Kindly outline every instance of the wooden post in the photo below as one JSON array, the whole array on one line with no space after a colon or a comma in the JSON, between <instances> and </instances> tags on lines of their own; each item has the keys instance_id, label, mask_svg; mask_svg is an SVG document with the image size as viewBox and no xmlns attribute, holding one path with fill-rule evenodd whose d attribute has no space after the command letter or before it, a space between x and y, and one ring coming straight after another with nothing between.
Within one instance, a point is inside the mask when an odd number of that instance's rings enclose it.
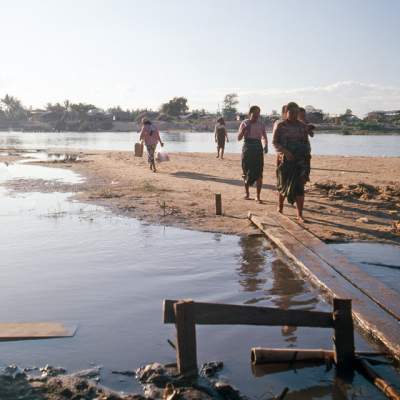
<instances>
[{"instance_id":1,"label":"wooden post","mask_svg":"<svg viewBox=\"0 0 400 400\"><path fill-rule=\"evenodd\" d=\"M180 301L174 304L175 322L177 333L177 360L178 370L181 375L188 377L197 375L198 372L197 367L197 356L196 337L194 307L194 301Z\"/></svg>"},{"instance_id":2,"label":"wooden post","mask_svg":"<svg viewBox=\"0 0 400 400\"><path fill-rule=\"evenodd\" d=\"M216 193L215 196L216 211L216 215L222 215L222 200L221 195L220 193Z\"/></svg>"},{"instance_id":3,"label":"wooden post","mask_svg":"<svg viewBox=\"0 0 400 400\"><path fill-rule=\"evenodd\" d=\"M354 332L352 316L351 303L351 299L343 299L333 298L333 313L334 335L333 339L334 341L334 360L339 370L349 370L353 368L353 364L355 351L354 342Z\"/></svg>"}]
</instances>

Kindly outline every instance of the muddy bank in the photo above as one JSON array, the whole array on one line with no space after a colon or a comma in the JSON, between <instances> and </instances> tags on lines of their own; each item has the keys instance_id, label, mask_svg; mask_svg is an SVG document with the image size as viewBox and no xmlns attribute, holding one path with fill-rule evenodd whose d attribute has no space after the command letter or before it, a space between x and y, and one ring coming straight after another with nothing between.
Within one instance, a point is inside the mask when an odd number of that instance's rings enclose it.
<instances>
[{"instance_id":1,"label":"muddy bank","mask_svg":"<svg viewBox=\"0 0 400 400\"><path fill-rule=\"evenodd\" d=\"M99 384L99 367L70 374L67 374L63 368L59 367L46 366L42 368L27 368L23 370L14 365L10 365L0 371L0 399L5 400L12 400L16 399L25 400L56 400L65 399L78 400L82 399L89 400L93 399L100 400L171 400L175 399L188 400L209 400L213 399L228 400L240 400L244 399L240 392L227 382L219 378L219 373L223 366L223 362L211 362L203 365L199 376L191 379L180 376L177 371L176 364L163 365L158 363L153 363L139 368L135 371L114 371L115 374L123 375L131 379L136 379L142 384L145 397L141 394L129 394L113 391Z\"/></svg>"},{"instance_id":2,"label":"muddy bank","mask_svg":"<svg viewBox=\"0 0 400 400\"><path fill-rule=\"evenodd\" d=\"M276 210L275 167L275 156L269 154L265 159L264 187L262 194L263 204L257 204L254 200L254 188L251 193L253 200L244 201L242 185L240 155L227 154L224 160L216 159L212 153L171 153L171 161L160 164L157 174L150 171L145 158L137 158L130 152L97 151L88 153L80 153L78 159L55 160L43 163L48 166L67 168L77 172L86 178L85 182L74 187L36 181L15 181L7 183L9 187L19 191L53 189L77 192L77 198L81 201L92 202L112 208L114 211L153 223L178 226L204 231L246 235L257 232L247 219L248 210L256 214ZM399 243L400 238L395 228L400 218L399 184L400 180L400 158L314 156L312 160L311 184L307 184L305 210L306 228L323 240L330 242L353 241L357 240ZM214 193L222 193L223 216L215 216ZM283 212L290 217L295 217L295 208L287 203Z\"/></svg>"}]
</instances>

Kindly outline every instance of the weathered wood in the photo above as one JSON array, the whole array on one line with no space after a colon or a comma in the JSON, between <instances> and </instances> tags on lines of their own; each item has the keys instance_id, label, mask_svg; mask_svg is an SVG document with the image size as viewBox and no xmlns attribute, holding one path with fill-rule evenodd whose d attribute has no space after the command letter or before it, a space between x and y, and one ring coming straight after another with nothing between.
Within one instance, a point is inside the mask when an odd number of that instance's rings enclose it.
<instances>
[{"instance_id":1,"label":"weathered wood","mask_svg":"<svg viewBox=\"0 0 400 400\"><path fill-rule=\"evenodd\" d=\"M219 325L260 325L281 326L285 325L307 327L319 327L326 328L333 327L333 322L332 313L316 311L294 310L283 310L275 308L243 305L236 305L209 303L201 303L195 302L193 306L196 324ZM175 323L175 316L173 307L177 300L164 300L164 323Z\"/></svg>"},{"instance_id":2,"label":"weathered wood","mask_svg":"<svg viewBox=\"0 0 400 400\"><path fill-rule=\"evenodd\" d=\"M319 362L334 361L334 357L335 353L334 350L322 349L304 349L284 348L280 349L276 348L268 348L256 347L251 349L251 362L256 365L269 364L285 363L304 362L308 361L313 362ZM357 356L381 356L386 354L379 352L367 351L363 352L361 351L354 354Z\"/></svg>"},{"instance_id":3,"label":"weathered wood","mask_svg":"<svg viewBox=\"0 0 400 400\"><path fill-rule=\"evenodd\" d=\"M320 288L327 299L332 301L333 297L344 298L351 298L353 315L354 320L360 328L382 343L389 351L395 357L400 360L400 343L399 322L393 316L386 312L377 304L362 292L354 286L333 268L286 231L282 228L273 227L263 222L265 219L250 214L251 221L260 228L273 243L279 247L281 251L299 267L299 271L306 276L314 284Z\"/></svg>"},{"instance_id":4,"label":"weathered wood","mask_svg":"<svg viewBox=\"0 0 400 400\"><path fill-rule=\"evenodd\" d=\"M349 261L348 258L333 250L314 235L288 218L278 213L272 213L271 216L277 223L309 249L334 269L352 284L369 297L375 302L397 319L400 320L400 294L387 286L383 283L365 272L357 265Z\"/></svg>"},{"instance_id":5,"label":"weathered wood","mask_svg":"<svg viewBox=\"0 0 400 400\"><path fill-rule=\"evenodd\" d=\"M307 361L312 362L329 360L329 359L333 360L334 351L319 349L299 349L277 348L259 348L251 348L251 360L253 364L280 363L293 363L298 361L303 362Z\"/></svg>"},{"instance_id":6,"label":"weathered wood","mask_svg":"<svg viewBox=\"0 0 400 400\"><path fill-rule=\"evenodd\" d=\"M74 336L77 327L71 326L66 326L65 324L52 322L28 322L26 323L0 323L0 341L34 340L35 339L48 339L53 338L70 337Z\"/></svg>"},{"instance_id":7,"label":"weathered wood","mask_svg":"<svg viewBox=\"0 0 400 400\"><path fill-rule=\"evenodd\" d=\"M354 339L354 331L351 307L351 299L342 299L334 298L333 303L334 313L333 311L334 327L334 359L338 368L343 369L353 368L353 364L355 352Z\"/></svg>"},{"instance_id":8,"label":"weathered wood","mask_svg":"<svg viewBox=\"0 0 400 400\"><path fill-rule=\"evenodd\" d=\"M365 376L369 380L390 399L395 400L400 400L400 393L390 384L377 374L375 370L371 367L369 365L366 361L361 359L356 359L356 366L359 372Z\"/></svg>"},{"instance_id":9,"label":"weathered wood","mask_svg":"<svg viewBox=\"0 0 400 400\"><path fill-rule=\"evenodd\" d=\"M216 193L215 196L216 214L217 215L222 215L222 198L220 193Z\"/></svg>"},{"instance_id":10,"label":"weathered wood","mask_svg":"<svg viewBox=\"0 0 400 400\"><path fill-rule=\"evenodd\" d=\"M197 367L197 352L196 339L195 316L194 304L193 301L180 301L174 304L175 322L177 334L177 360L178 370L181 375L188 377L197 375L198 370Z\"/></svg>"}]
</instances>

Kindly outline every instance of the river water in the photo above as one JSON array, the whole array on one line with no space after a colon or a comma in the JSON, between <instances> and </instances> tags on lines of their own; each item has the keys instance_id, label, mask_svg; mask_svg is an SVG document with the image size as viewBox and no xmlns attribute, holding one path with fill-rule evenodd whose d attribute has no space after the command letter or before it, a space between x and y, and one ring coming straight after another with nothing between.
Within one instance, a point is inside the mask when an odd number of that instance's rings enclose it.
<instances>
[{"instance_id":1,"label":"river water","mask_svg":"<svg viewBox=\"0 0 400 400\"><path fill-rule=\"evenodd\" d=\"M138 134L130 132L113 133L109 132L93 133L94 132L32 133L10 132L0 132L0 147L35 148L74 148L98 150L132 150L134 142L138 140ZM314 137L310 139L313 153L319 155L372 156L400 156L400 136L386 135L353 136L329 133L317 132ZM165 150L171 152L215 152L215 146L213 133L207 132L162 132L161 135L166 144ZM226 144L226 153L240 153L242 144L236 140L236 133L229 133L230 142ZM271 142L271 133L267 134ZM273 152L272 146L269 150Z\"/></svg>"},{"instance_id":2,"label":"river water","mask_svg":"<svg viewBox=\"0 0 400 400\"><path fill-rule=\"evenodd\" d=\"M103 208L71 201L69 193L13 193L0 186L0 215L2 227L0 231L0 266L0 321L60 321L79 325L75 338L0 343L1 363L28 366L49 364L65 366L70 371L102 365L101 383L119 390L140 390L134 379L112 374L112 370L131 370L151 361L174 362L175 352L167 343L168 338L174 340L174 327L161 323L163 299L191 298L195 300L235 304L253 304L293 309L329 311L331 307L323 301L318 291L296 275L294 268L279 257L264 238L227 236L145 224L134 219L114 215ZM294 399L342 399L345 391L350 398L376 399L385 398L356 374L351 386L335 379L334 370L327 370L325 366L279 372L255 378L250 367L250 348L254 346L332 348L331 331L324 329L278 327L202 326L197 329L199 362L222 359L226 365L222 374L252 399L267 399L289 386ZM78 183L82 178L70 171L20 164L7 165L0 163L0 184L15 178L48 179L65 182ZM357 333L356 344L358 350L371 350L374 346ZM380 372L392 382L399 379L391 367L381 367Z\"/></svg>"}]
</instances>

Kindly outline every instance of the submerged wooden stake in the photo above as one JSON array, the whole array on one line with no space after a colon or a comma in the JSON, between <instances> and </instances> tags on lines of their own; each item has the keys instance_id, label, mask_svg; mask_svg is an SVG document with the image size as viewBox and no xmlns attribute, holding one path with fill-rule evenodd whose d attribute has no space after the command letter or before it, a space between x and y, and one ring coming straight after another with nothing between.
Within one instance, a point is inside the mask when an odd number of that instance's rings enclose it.
<instances>
[{"instance_id":1,"label":"submerged wooden stake","mask_svg":"<svg viewBox=\"0 0 400 400\"><path fill-rule=\"evenodd\" d=\"M216 211L216 215L222 215L222 198L220 193L216 193L215 196Z\"/></svg>"},{"instance_id":2,"label":"submerged wooden stake","mask_svg":"<svg viewBox=\"0 0 400 400\"><path fill-rule=\"evenodd\" d=\"M351 305L351 299L343 299L333 298L333 307L334 311L333 313L334 335L333 339L334 343L334 360L338 368L342 370L353 369L353 364L355 352L354 339L354 332Z\"/></svg>"},{"instance_id":3,"label":"submerged wooden stake","mask_svg":"<svg viewBox=\"0 0 400 400\"><path fill-rule=\"evenodd\" d=\"M184 376L188 377L197 375L197 354L196 335L194 309L194 301L180 301L174 304L175 320L177 335L177 361L179 373Z\"/></svg>"}]
</instances>

